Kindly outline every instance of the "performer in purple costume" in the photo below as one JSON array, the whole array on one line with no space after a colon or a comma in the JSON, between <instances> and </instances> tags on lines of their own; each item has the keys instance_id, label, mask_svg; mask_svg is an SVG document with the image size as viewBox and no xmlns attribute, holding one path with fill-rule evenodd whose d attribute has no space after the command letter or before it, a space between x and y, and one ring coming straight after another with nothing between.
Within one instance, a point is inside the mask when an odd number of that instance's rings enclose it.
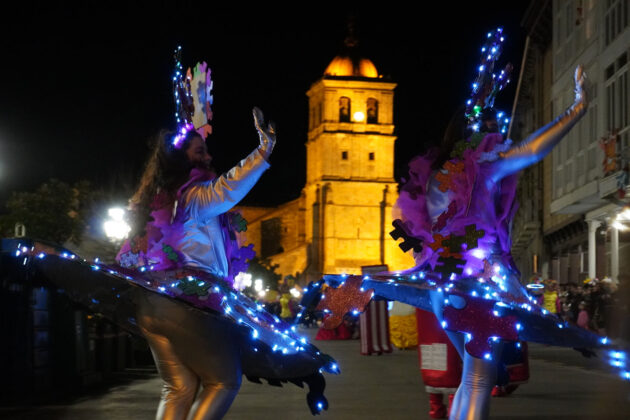
<instances>
[{"instance_id":1,"label":"performer in purple costume","mask_svg":"<svg viewBox=\"0 0 630 420\"><path fill-rule=\"evenodd\" d=\"M216 178L210 167L211 157L208 153L204 139L194 129L185 136L179 148L168 153L162 141L147 168L143 182L132 203L142 210L146 204L141 201L151 196L151 219L145 228L151 237L147 241L146 253L141 252L147 266L154 262L154 270L166 270L181 267L207 272L219 278L229 279L229 261L226 252L230 238L224 235L222 224L226 222L223 215L246 195L269 165L267 161L275 145L275 132L271 124L264 130L259 122L263 120L262 112L255 107L254 118L261 142L259 147L226 174ZM240 349L234 332L228 323L212 319L166 297L155 294L143 294L139 300L137 321L151 348L158 370L165 381L157 419L219 419L226 413L237 393L241 382ZM179 188L171 192L160 176L170 172L173 179L184 176L188 170L176 175L171 167L182 168L190 167L190 175ZM121 251L118 259L124 259L131 252L127 243ZM178 258L170 258L165 254L170 251ZM197 391L201 384L203 390L197 397ZM153 195L145 191L152 188Z\"/></svg>"},{"instance_id":2,"label":"performer in purple costume","mask_svg":"<svg viewBox=\"0 0 630 420\"><path fill-rule=\"evenodd\" d=\"M362 310L366 298L374 296L401 301L434 313L463 359L462 381L455 396L450 414L451 419L484 419L488 417L491 391L497 382L503 342L532 341L584 349L611 345L608 340L561 322L555 316L536 304L519 280L520 274L511 257L510 228L516 208L515 197L518 172L544 158L585 113L588 105L584 90L585 76L580 65L575 72L575 101L562 115L532 134L516 146L504 138L506 120L492 109L495 95L507 82L510 65L497 76L491 72L500 52L503 35L501 29L488 34L488 42L482 49L482 61L466 111L455 115L448 126L442 146L410 161L409 179L403 185L396 205L393 238L403 240L400 247L405 251L413 250L416 266L404 272L384 273L362 277L331 275L323 276L330 286L317 308L329 312L335 321L346 312ZM611 352L618 358L625 357L619 352ZM623 372L622 376L630 379L630 372Z\"/></svg>"},{"instance_id":3,"label":"performer in purple costume","mask_svg":"<svg viewBox=\"0 0 630 420\"><path fill-rule=\"evenodd\" d=\"M211 133L212 103L210 71L204 62L185 72L180 65L178 48L176 55L177 65L173 80L178 128L174 136L162 135L149 161L139 187L130 204L134 230L117 255L118 264L106 265L97 260L89 262L58 246L23 238L2 242L2 252L14 245L11 254L20 259L21 266L35 267L46 284L68 295L70 299L104 316L132 332L147 338L164 385L157 415L158 419L220 419L227 412L239 389L242 375L251 381L261 383L262 378L275 387L290 382L298 386L308 385L307 403L313 416L327 409L323 372L339 373L337 363L298 334L296 327L282 321L232 287L234 275L247 269L247 262L254 254L252 246L238 247L235 232L245 230L246 222L238 213L228 211L245 196L269 166L268 160L276 140L273 124L263 126L263 113L254 107L254 122L260 138L259 146L230 171L218 177L212 171L204 137Z\"/></svg>"}]
</instances>

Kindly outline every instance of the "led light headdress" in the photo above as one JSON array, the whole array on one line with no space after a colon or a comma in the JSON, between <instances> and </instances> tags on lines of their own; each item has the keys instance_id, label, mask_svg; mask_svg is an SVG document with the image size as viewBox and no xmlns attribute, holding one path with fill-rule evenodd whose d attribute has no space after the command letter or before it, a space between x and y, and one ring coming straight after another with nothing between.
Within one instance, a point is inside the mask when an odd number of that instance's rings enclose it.
<instances>
[{"instance_id":1,"label":"led light headdress","mask_svg":"<svg viewBox=\"0 0 630 420\"><path fill-rule=\"evenodd\" d=\"M496 31L487 33L487 41L481 49L481 62L478 68L478 75L472 85L472 90L471 95L466 104L465 116L467 121L467 127L476 133L480 128L480 123L485 115L484 111L489 111L493 110L494 101L498 92L502 90L510 81L510 74L512 70L512 65L508 63L505 68L498 75L493 72L495 63L500 56L504 39L502 28L498 28ZM509 120L503 112L497 111L496 116L500 132L504 134L507 130L507 125Z\"/></svg>"},{"instance_id":2,"label":"led light headdress","mask_svg":"<svg viewBox=\"0 0 630 420\"><path fill-rule=\"evenodd\" d=\"M188 132L195 130L205 139L213 131L210 123L212 116L211 106L214 100L211 92L213 85L211 78L211 71L208 67L206 62L196 64L192 71L188 68L184 77L183 68L181 62L181 45L174 52L175 66L175 72L173 76L173 91L176 108L175 116L177 123L177 131L175 136L172 140L172 145L176 148L180 148L184 139Z\"/></svg>"}]
</instances>

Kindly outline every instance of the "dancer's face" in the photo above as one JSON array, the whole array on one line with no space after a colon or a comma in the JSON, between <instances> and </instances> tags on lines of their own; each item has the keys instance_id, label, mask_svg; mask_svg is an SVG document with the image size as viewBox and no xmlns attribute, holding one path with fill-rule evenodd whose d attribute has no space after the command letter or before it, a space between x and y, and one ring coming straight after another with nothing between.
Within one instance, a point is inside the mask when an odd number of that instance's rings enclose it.
<instances>
[{"instance_id":1,"label":"dancer's face","mask_svg":"<svg viewBox=\"0 0 630 420\"><path fill-rule=\"evenodd\" d=\"M211 169L211 165L212 157L208 152L207 147L204 140L199 136L195 136L190 142L188 149L186 150L186 154L190 162L196 167L207 169Z\"/></svg>"}]
</instances>

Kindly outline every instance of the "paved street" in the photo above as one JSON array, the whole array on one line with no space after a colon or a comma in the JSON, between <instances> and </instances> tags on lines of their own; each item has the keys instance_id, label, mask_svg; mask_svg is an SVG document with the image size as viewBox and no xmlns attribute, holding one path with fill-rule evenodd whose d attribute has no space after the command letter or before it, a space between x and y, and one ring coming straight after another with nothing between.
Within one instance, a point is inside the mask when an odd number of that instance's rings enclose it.
<instances>
[{"instance_id":1,"label":"paved street","mask_svg":"<svg viewBox=\"0 0 630 420\"><path fill-rule=\"evenodd\" d=\"M491 419L627 419L630 414L630 384L595 367L597 363L587 360L573 350L530 345L531 378L529 383L520 387L512 396L492 399ZM347 420L381 419L394 420L428 418L428 397L423 388L418 370L416 351L396 351L392 354L380 356L360 356L358 341L341 341L315 342L322 350L334 356L340 363L342 374L338 376L327 375L327 395L331 409L318 418L325 419ZM115 384L106 389L95 390L73 401L39 407L0 407L0 419L75 419L82 420L153 419L160 388L160 380L152 370L134 370L120 376ZM306 419L311 418L305 402L305 392L293 385L285 385L284 389L245 382L226 419L231 420L255 419L259 420ZM312 335L314 330L307 331L306 335Z\"/></svg>"}]
</instances>

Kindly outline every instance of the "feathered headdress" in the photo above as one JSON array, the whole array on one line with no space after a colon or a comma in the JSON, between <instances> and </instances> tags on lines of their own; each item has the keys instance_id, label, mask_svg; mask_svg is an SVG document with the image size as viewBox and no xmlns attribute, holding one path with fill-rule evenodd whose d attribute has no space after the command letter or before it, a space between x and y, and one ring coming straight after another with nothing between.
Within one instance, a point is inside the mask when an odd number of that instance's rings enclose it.
<instances>
[{"instance_id":1,"label":"feathered headdress","mask_svg":"<svg viewBox=\"0 0 630 420\"><path fill-rule=\"evenodd\" d=\"M493 73L495 63L500 56L504 39L502 28L498 28L496 31L487 33L487 41L481 49L481 62L478 68L478 75L472 85L472 92L470 98L466 103L466 109L465 114L468 128L475 132L480 129L480 124L488 114L489 111L494 111L493 107L497 93L503 89L510 81L510 74L513 68L509 62L499 74ZM506 133L509 118L502 112L497 112L491 117L496 117L499 127L501 133Z\"/></svg>"},{"instance_id":2,"label":"feathered headdress","mask_svg":"<svg viewBox=\"0 0 630 420\"><path fill-rule=\"evenodd\" d=\"M172 141L172 145L176 148L180 148L183 140L188 132L195 130L205 139L213 131L210 122L212 118L212 109L213 97L211 93L213 85L211 78L211 71L208 67L206 62L196 64L192 71L188 67L185 76L181 62L181 45L174 52L175 66L175 72L173 76L173 91L176 108L175 116L177 123L177 131Z\"/></svg>"}]
</instances>

